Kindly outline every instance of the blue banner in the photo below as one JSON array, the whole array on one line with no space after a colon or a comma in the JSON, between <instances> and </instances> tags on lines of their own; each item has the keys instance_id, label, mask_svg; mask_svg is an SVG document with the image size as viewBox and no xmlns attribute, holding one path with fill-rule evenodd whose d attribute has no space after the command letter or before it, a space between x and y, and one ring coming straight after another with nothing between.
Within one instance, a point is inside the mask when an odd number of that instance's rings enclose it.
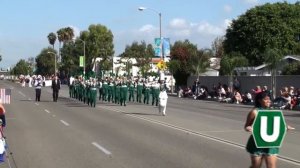
<instances>
[{"instance_id":1,"label":"blue banner","mask_svg":"<svg viewBox=\"0 0 300 168\"><path fill-rule=\"evenodd\" d=\"M170 38L163 38L163 50L164 56L170 56Z\"/></svg>"},{"instance_id":2,"label":"blue banner","mask_svg":"<svg viewBox=\"0 0 300 168\"><path fill-rule=\"evenodd\" d=\"M162 56L162 43L160 38L155 38L154 41L155 42L154 46L155 56L160 57Z\"/></svg>"}]
</instances>

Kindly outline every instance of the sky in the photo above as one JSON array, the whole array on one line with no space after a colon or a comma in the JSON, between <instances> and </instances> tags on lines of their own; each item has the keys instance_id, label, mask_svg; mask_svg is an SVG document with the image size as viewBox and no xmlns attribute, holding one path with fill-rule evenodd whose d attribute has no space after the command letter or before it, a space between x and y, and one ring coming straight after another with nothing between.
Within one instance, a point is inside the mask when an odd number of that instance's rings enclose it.
<instances>
[{"instance_id":1,"label":"sky","mask_svg":"<svg viewBox=\"0 0 300 168\"><path fill-rule=\"evenodd\" d=\"M170 38L171 45L176 41L188 39L192 43L197 45L198 49L203 48L210 48L212 43L215 38L225 35L226 29L230 24L232 20L237 18L248 10L258 5L277 2L276 0L0 0L0 55L2 55L1 68L8 68L14 66L21 58L26 60L30 57L35 57L40 53L43 48L47 48L49 44L47 37L50 32L56 32L61 28L71 26L74 30L77 37L81 31L87 30L90 24L100 24L105 26L112 31L114 37L115 57L124 52L126 45L130 45L135 41L139 42L154 43L154 38L159 36L159 13L161 13L162 19L162 37ZM138 10L139 6L148 8L142 12ZM289 0L288 3L294 3L298 0ZM55 49L58 50L58 42L56 42Z\"/></svg>"}]
</instances>

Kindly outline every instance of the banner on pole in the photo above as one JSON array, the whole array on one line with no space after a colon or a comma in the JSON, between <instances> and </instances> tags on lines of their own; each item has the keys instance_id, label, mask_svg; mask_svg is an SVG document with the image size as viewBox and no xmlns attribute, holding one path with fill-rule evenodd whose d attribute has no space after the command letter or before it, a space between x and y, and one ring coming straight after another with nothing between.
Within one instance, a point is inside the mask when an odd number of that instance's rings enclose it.
<instances>
[{"instance_id":1,"label":"banner on pole","mask_svg":"<svg viewBox=\"0 0 300 168\"><path fill-rule=\"evenodd\" d=\"M79 67L84 67L85 62L84 57L85 56L80 56L79 59Z\"/></svg>"},{"instance_id":2,"label":"banner on pole","mask_svg":"<svg viewBox=\"0 0 300 168\"><path fill-rule=\"evenodd\" d=\"M160 57L162 57L162 42L161 38L155 38L154 41L154 46L155 56Z\"/></svg>"},{"instance_id":3,"label":"banner on pole","mask_svg":"<svg viewBox=\"0 0 300 168\"><path fill-rule=\"evenodd\" d=\"M170 56L170 38L162 38L163 42L162 46L163 45L162 47L163 49L164 56Z\"/></svg>"}]
</instances>

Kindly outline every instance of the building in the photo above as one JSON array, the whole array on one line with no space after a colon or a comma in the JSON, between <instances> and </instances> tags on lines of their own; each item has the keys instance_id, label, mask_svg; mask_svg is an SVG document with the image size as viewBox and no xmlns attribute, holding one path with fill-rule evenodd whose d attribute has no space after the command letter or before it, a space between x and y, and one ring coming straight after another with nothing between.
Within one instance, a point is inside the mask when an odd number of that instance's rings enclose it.
<instances>
[{"instance_id":1,"label":"building","mask_svg":"<svg viewBox=\"0 0 300 168\"><path fill-rule=\"evenodd\" d=\"M264 64L254 67L238 67L233 70L236 72L237 76L271 76L271 72L269 68L268 69L268 64ZM296 56L288 55L284 57L283 57L280 62L277 68L276 69L276 73L277 75L281 75L283 68L288 64L294 63L295 62L299 62L300 60L300 56Z\"/></svg>"}]
</instances>

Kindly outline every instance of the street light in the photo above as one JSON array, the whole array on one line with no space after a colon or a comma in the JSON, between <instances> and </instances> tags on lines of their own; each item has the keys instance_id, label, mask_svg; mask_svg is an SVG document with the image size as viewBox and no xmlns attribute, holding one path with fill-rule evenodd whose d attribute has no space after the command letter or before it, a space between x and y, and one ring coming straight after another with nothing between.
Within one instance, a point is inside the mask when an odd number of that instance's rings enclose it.
<instances>
[{"instance_id":1,"label":"street light","mask_svg":"<svg viewBox=\"0 0 300 168\"><path fill-rule=\"evenodd\" d=\"M47 53L49 54L53 54L55 58L54 69L54 75L56 75L56 66L57 62L56 57L57 57L56 53L48 51Z\"/></svg>"},{"instance_id":2,"label":"street light","mask_svg":"<svg viewBox=\"0 0 300 168\"><path fill-rule=\"evenodd\" d=\"M161 14L162 16L161 12L159 12L151 8L141 7L139 7L138 10L141 11L146 10L147 9L156 13L159 15L159 25L160 29L159 30L160 33L159 36L161 40L162 35L161 20Z\"/></svg>"},{"instance_id":3,"label":"street light","mask_svg":"<svg viewBox=\"0 0 300 168\"><path fill-rule=\"evenodd\" d=\"M139 7L138 9L139 11L143 11L147 9L154 12L159 15L159 36L160 40L162 40L162 32L161 19L162 21L161 16L162 16L161 12L156 11L155 9L143 7ZM161 53L161 57L164 62L164 50L163 41L161 41L161 46L162 44ZM162 81L163 79L164 81L165 74L164 76L164 71L161 71L160 77Z\"/></svg>"},{"instance_id":4,"label":"street light","mask_svg":"<svg viewBox=\"0 0 300 168\"><path fill-rule=\"evenodd\" d=\"M84 59L83 66L84 66L83 69L83 74L85 78L85 65L86 59L85 50L86 42L83 40L79 38L78 39L83 42L84 48L84 52L83 50L84 55Z\"/></svg>"}]
</instances>

